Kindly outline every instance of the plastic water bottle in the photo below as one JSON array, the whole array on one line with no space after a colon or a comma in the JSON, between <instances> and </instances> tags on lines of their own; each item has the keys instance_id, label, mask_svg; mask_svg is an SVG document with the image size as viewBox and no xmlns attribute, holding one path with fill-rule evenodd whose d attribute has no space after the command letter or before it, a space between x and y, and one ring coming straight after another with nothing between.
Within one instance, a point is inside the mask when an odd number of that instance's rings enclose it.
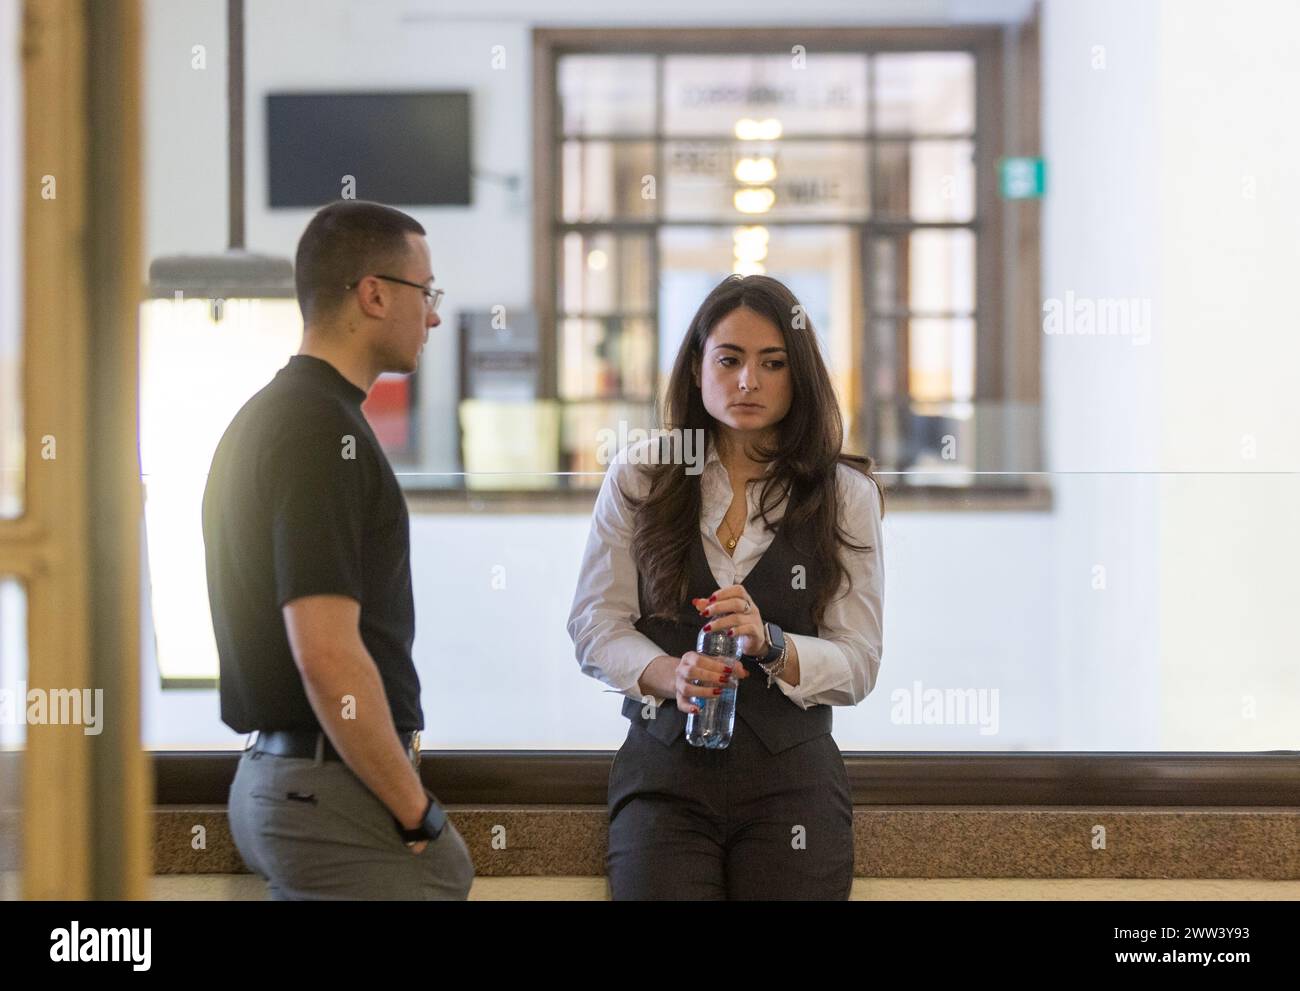
<instances>
[{"instance_id":1,"label":"plastic water bottle","mask_svg":"<svg viewBox=\"0 0 1300 991\"><path fill-rule=\"evenodd\" d=\"M686 740L692 746L721 749L729 745L733 733L739 680L734 671L731 678L723 684L721 693L715 696L709 688L708 695L690 698L701 711L688 714L686 724ZM727 631L706 632L702 628L697 639L696 652L704 656L719 658L738 666L743 652L739 638L731 636Z\"/></svg>"}]
</instances>

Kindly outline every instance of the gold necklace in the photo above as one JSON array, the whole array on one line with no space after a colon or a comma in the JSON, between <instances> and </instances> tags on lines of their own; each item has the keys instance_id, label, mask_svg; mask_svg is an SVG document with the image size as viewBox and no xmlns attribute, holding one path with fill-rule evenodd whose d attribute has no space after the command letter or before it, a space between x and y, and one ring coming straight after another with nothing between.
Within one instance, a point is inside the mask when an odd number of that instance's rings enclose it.
<instances>
[{"instance_id":1,"label":"gold necklace","mask_svg":"<svg viewBox=\"0 0 1300 991\"><path fill-rule=\"evenodd\" d=\"M728 533L729 537L727 541L727 548L730 550L734 550L738 541L738 537L733 530L727 520L725 514L722 522Z\"/></svg>"}]
</instances>

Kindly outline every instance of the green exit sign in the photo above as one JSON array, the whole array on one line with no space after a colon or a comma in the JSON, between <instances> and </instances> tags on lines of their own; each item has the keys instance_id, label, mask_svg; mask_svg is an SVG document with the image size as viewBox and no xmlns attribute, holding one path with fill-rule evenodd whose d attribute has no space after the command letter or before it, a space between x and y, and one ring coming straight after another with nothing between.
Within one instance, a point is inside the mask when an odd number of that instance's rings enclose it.
<instances>
[{"instance_id":1,"label":"green exit sign","mask_svg":"<svg viewBox=\"0 0 1300 991\"><path fill-rule=\"evenodd\" d=\"M1031 157L1010 157L999 160L999 184L1002 197L1006 199L1036 199L1044 196L1045 182L1045 164L1043 158Z\"/></svg>"}]
</instances>

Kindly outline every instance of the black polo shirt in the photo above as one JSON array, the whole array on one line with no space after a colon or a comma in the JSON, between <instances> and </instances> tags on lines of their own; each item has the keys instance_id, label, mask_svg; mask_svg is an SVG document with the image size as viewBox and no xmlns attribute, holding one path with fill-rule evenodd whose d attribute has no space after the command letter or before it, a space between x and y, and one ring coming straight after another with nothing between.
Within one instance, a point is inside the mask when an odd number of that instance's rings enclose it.
<instances>
[{"instance_id":1,"label":"black polo shirt","mask_svg":"<svg viewBox=\"0 0 1300 991\"><path fill-rule=\"evenodd\" d=\"M360 603L360 636L377 665L398 732L423 729L418 677L413 662L414 615L406 503L393 470L360 408L366 394L324 360L298 354L236 414L217 447L204 493L203 520L208 591L220 662L221 717L236 732L278 729L320 729L292 655L281 609L290 600L316 594L344 594Z\"/></svg>"}]
</instances>

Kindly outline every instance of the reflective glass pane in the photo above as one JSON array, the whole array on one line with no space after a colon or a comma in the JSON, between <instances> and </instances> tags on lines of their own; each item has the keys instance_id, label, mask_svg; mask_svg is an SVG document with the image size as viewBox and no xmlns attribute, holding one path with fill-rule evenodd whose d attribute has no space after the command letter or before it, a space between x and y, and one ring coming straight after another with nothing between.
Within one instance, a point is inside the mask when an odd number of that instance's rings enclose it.
<instances>
[{"instance_id":1,"label":"reflective glass pane","mask_svg":"<svg viewBox=\"0 0 1300 991\"><path fill-rule=\"evenodd\" d=\"M462 457L466 472L443 480L447 487L502 491L560 488L565 480L555 473L560 470L559 455L561 407L555 400L463 399L459 404L458 414L462 440Z\"/></svg>"},{"instance_id":2,"label":"reflective glass pane","mask_svg":"<svg viewBox=\"0 0 1300 991\"><path fill-rule=\"evenodd\" d=\"M557 69L561 121L564 134L651 134L654 130L655 100L655 59L649 56L593 55L570 55L559 58Z\"/></svg>"},{"instance_id":3,"label":"reflective glass pane","mask_svg":"<svg viewBox=\"0 0 1300 991\"><path fill-rule=\"evenodd\" d=\"M851 419L851 383L854 377L855 331L861 281L857 233L850 228L831 226L787 226L766 228L753 224L748 226L664 228L660 233L660 390L665 387L694 313L707 294L729 273L768 274L785 283L803 306L840 399L843 415Z\"/></svg>"},{"instance_id":4,"label":"reflective glass pane","mask_svg":"<svg viewBox=\"0 0 1300 991\"><path fill-rule=\"evenodd\" d=\"M900 425L904 418L898 401L890 399L883 399L874 404L875 421L872 425L868 450L884 471L896 471L906 464L902 431ZM906 479L896 478L891 480L900 484Z\"/></svg>"},{"instance_id":5,"label":"reflective glass pane","mask_svg":"<svg viewBox=\"0 0 1300 991\"><path fill-rule=\"evenodd\" d=\"M899 377L897 368L898 354L898 335L903 322L896 319L878 319L871 322L873 346L869 354L868 388L873 399L892 399L895 395Z\"/></svg>"},{"instance_id":6,"label":"reflective glass pane","mask_svg":"<svg viewBox=\"0 0 1300 991\"><path fill-rule=\"evenodd\" d=\"M21 895L22 811L22 765L25 742L26 682L28 667L27 628L27 605L24 585L12 578L0 578L0 900L18 900Z\"/></svg>"},{"instance_id":7,"label":"reflective glass pane","mask_svg":"<svg viewBox=\"0 0 1300 991\"><path fill-rule=\"evenodd\" d=\"M974 189L975 179L973 143L968 141L916 141L912 142L882 142L877 149L876 204L881 217L920 221L968 221L974 218L975 202Z\"/></svg>"},{"instance_id":8,"label":"reflective glass pane","mask_svg":"<svg viewBox=\"0 0 1300 991\"><path fill-rule=\"evenodd\" d=\"M563 144L561 161L562 203L562 219L566 222L586 222L613 219L651 219L655 214L657 187L654 147L652 143L634 142L570 141Z\"/></svg>"},{"instance_id":9,"label":"reflective glass pane","mask_svg":"<svg viewBox=\"0 0 1300 991\"><path fill-rule=\"evenodd\" d=\"M931 486L941 485L956 486L969 485L975 480L970 473L974 466L976 443L973 404L953 402L913 402L900 408L900 464L912 474L908 477L909 484Z\"/></svg>"},{"instance_id":10,"label":"reflective glass pane","mask_svg":"<svg viewBox=\"0 0 1300 991\"><path fill-rule=\"evenodd\" d=\"M881 132L899 132L933 134L965 134L973 131L975 122L975 60L973 54L962 52L923 53L878 55L874 61L876 129Z\"/></svg>"},{"instance_id":11,"label":"reflective glass pane","mask_svg":"<svg viewBox=\"0 0 1300 991\"><path fill-rule=\"evenodd\" d=\"M785 134L864 134L867 120L865 56L817 53L792 55L725 55L671 56L664 60L664 128L667 135L743 136L745 127L778 128Z\"/></svg>"},{"instance_id":12,"label":"reflective glass pane","mask_svg":"<svg viewBox=\"0 0 1300 991\"><path fill-rule=\"evenodd\" d=\"M867 172L867 149L865 143L837 142L776 142L668 142L665 147L665 181L660 191L665 216L671 219L714 220L759 223L764 218L801 220L818 219L861 219L868 213Z\"/></svg>"},{"instance_id":13,"label":"reflective glass pane","mask_svg":"<svg viewBox=\"0 0 1300 991\"><path fill-rule=\"evenodd\" d=\"M871 244L871 288L870 305L877 316L905 311L907 307L906 290L906 236L892 236L876 238ZM900 265L904 266L900 272Z\"/></svg>"},{"instance_id":14,"label":"reflective glass pane","mask_svg":"<svg viewBox=\"0 0 1300 991\"><path fill-rule=\"evenodd\" d=\"M918 230L909 235L909 306L912 311L927 314L973 311L975 299L975 236L970 230Z\"/></svg>"},{"instance_id":15,"label":"reflective glass pane","mask_svg":"<svg viewBox=\"0 0 1300 991\"><path fill-rule=\"evenodd\" d=\"M908 324L908 387L912 400L922 402L968 401L973 395L975 351L975 322L971 319L941 319L913 318Z\"/></svg>"},{"instance_id":16,"label":"reflective glass pane","mask_svg":"<svg viewBox=\"0 0 1300 991\"><path fill-rule=\"evenodd\" d=\"M843 750L1096 751L1257 751L1293 749L1300 718L1300 673L1294 661L1293 565L1300 552L1300 485L1294 475L1090 473L1053 474L1054 508L1050 514L887 511L883 524L888 651L874 689L860 705L837 707L834 738ZM628 732L619 696L580 672L566 625L591 525L591 509L557 493L523 512L484 501L411 513L411 554L420 629L413 646L429 749L617 749ZM937 485L960 476L990 487L1004 478L969 470L975 456L971 432L983 410L943 403L908 409L896 429L912 450L910 475L883 475L885 485ZM147 740L153 747L242 746L245 739L221 725L216 691L164 693L153 700ZM599 485L608 441L650 423L649 407L595 404L565 411L566 447L584 485ZM1215 520L1228 539L1206 543L1205 520ZM513 666L505 679L495 659L546 658Z\"/></svg>"},{"instance_id":17,"label":"reflective glass pane","mask_svg":"<svg viewBox=\"0 0 1300 991\"><path fill-rule=\"evenodd\" d=\"M607 398L646 400L651 399L654 358L653 324L649 318L608 317L592 319L565 319L561 321L561 396L572 401Z\"/></svg>"},{"instance_id":18,"label":"reflective glass pane","mask_svg":"<svg viewBox=\"0 0 1300 991\"><path fill-rule=\"evenodd\" d=\"M607 232L571 232L564 235L562 245L561 306L564 313L570 315L646 313L651 307L652 260L652 241L648 235L618 235Z\"/></svg>"},{"instance_id":19,"label":"reflective glass pane","mask_svg":"<svg viewBox=\"0 0 1300 991\"><path fill-rule=\"evenodd\" d=\"M588 488L599 487L603 473L614 456L621 450L639 439L638 431L646 431L653 427L654 409L650 402L596 402L574 402L565 406L562 428L562 459L566 470L578 474L570 478L573 487Z\"/></svg>"},{"instance_id":20,"label":"reflective glass pane","mask_svg":"<svg viewBox=\"0 0 1300 991\"><path fill-rule=\"evenodd\" d=\"M0 211L0 519L22 515L24 500L24 430L22 372L22 197L20 185L23 172L22 97L19 33L20 4L5 4L0 12L0 108L0 201L4 206Z\"/></svg>"}]
</instances>

